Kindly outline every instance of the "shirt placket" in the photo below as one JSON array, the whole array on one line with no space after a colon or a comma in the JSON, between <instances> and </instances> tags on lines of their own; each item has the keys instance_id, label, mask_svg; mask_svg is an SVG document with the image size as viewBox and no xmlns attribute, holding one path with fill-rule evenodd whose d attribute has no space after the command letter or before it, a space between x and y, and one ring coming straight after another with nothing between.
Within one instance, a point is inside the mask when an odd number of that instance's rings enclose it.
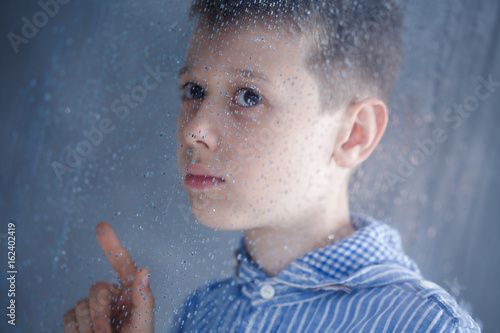
<instances>
[{"instance_id":1,"label":"shirt placket","mask_svg":"<svg viewBox=\"0 0 500 333\"><path fill-rule=\"evenodd\" d=\"M251 288L248 283L244 288L244 292L250 299L250 304L251 308L246 318L244 319L242 327L242 332L259 332L262 327L265 331L268 326L271 319L269 316L266 317L271 308L277 304L276 297L280 291L281 293L285 290L284 286L279 286L279 283L268 280L262 280L252 281Z\"/></svg>"}]
</instances>

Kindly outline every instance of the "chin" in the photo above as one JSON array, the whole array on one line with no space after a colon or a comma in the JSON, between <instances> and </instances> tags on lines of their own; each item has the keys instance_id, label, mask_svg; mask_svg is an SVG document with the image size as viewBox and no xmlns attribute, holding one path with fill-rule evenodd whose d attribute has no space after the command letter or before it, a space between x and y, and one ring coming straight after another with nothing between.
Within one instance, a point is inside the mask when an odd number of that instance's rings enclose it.
<instances>
[{"instance_id":1,"label":"chin","mask_svg":"<svg viewBox=\"0 0 500 333\"><path fill-rule=\"evenodd\" d=\"M215 212L209 208L205 206L205 207L192 208L192 212L197 222L206 227L208 227L213 229L229 231L243 230L255 227L254 225L249 225L248 221L238 221L234 214L235 213L231 214L227 209L222 212L217 208Z\"/></svg>"},{"instance_id":2,"label":"chin","mask_svg":"<svg viewBox=\"0 0 500 333\"><path fill-rule=\"evenodd\" d=\"M209 213L205 211L201 214L193 210L193 213L197 222L206 227L219 230L225 230L229 231L240 230L243 228L240 225L236 224L232 221L229 221L221 217L217 212L213 212L213 214Z\"/></svg>"}]
</instances>

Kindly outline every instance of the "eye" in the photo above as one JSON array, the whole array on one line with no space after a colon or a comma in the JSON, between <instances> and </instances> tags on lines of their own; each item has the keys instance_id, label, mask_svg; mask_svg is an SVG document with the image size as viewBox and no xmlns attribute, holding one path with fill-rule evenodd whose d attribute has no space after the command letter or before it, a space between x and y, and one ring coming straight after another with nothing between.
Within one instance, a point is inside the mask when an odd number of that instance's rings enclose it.
<instances>
[{"instance_id":1,"label":"eye","mask_svg":"<svg viewBox=\"0 0 500 333\"><path fill-rule=\"evenodd\" d=\"M242 88L237 90L237 92L234 98L233 97L233 102L243 107L251 107L258 104L262 102L262 97L257 94L254 90L247 88Z\"/></svg>"},{"instance_id":2,"label":"eye","mask_svg":"<svg viewBox=\"0 0 500 333\"><path fill-rule=\"evenodd\" d=\"M205 97L204 89L200 86L196 84L191 82L187 82L181 86L182 94L182 99L190 100L197 99L201 99Z\"/></svg>"}]
</instances>

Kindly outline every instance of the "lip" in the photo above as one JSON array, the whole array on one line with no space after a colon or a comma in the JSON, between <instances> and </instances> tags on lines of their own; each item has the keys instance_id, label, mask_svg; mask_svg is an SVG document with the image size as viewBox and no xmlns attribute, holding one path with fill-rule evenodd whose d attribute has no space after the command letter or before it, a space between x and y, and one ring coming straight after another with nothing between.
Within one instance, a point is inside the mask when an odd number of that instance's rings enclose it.
<instances>
[{"instance_id":1,"label":"lip","mask_svg":"<svg viewBox=\"0 0 500 333\"><path fill-rule=\"evenodd\" d=\"M219 176L213 173L205 167L199 164L192 164L194 165L190 165L187 169L187 175L192 174L190 175L199 176L203 176L211 178L217 178L223 181L223 177L219 177Z\"/></svg>"},{"instance_id":2,"label":"lip","mask_svg":"<svg viewBox=\"0 0 500 333\"><path fill-rule=\"evenodd\" d=\"M224 179L212 173L205 167L199 164L195 164L188 167L185 179L184 179L186 186L193 189L202 190L211 188L221 184L222 183L226 183Z\"/></svg>"}]
</instances>

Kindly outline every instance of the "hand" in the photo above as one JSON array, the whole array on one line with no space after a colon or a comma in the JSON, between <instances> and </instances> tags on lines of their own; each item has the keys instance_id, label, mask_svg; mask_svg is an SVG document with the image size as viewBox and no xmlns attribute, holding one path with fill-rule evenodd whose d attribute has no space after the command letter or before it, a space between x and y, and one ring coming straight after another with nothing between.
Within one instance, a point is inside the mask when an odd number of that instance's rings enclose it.
<instances>
[{"instance_id":1,"label":"hand","mask_svg":"<svg viewBox=\"0 0 500 333\"><path fill-rule=\"evenodd\" d=\"M64 317L64 323L65 333L82 332L101 332L105 333L122 332L129 332L154 333L154 317L153 310L155 301L149 285L149 270L143 269L137 270L136 266L131 257L123 246L110 226L105 222L101 222L96 227L96 235L99 243L110 263L118 275L119 285L102 282L91 285L89 297L79 301L75 307L67 312Z\"/></svg>"}]
</instances>

